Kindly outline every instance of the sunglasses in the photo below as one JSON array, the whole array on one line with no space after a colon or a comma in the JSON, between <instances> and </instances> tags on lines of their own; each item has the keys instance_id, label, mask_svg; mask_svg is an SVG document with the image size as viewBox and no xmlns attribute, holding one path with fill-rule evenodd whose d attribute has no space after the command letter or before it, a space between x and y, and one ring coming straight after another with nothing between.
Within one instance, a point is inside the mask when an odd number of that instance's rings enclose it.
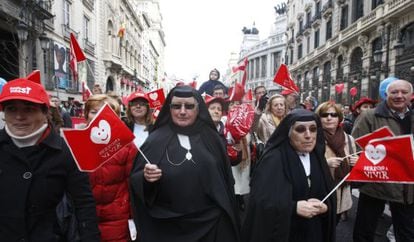
<instances>
[{"instance_id":1,"label":"sunglasses","mask_svg":"<svg viewBox=\"0 0 414 242\"><path fill-rule=\"evenodd\" d=\"M321 117L325 118L329 116L330 114L330 116L335 118L339 116L339 114L335 113L321 113L320 116Z\"/></svg>"},{"instance_id":2,"label":"sunglasses","mask_svg":"<svg viewBox=\"0 0 414 242\"><path fill-rule=\"evenodd\" d=\"M307 129L308 130L312 133L318 132L317 131L317 126L315 125L313 125L309 127L303 125L299 125L294 128L294 131L298 133L305 133Z\"/></svg>"},{"instance_id":3,"label":"sunglasses","mask_svg":"<svg viewBox=\"0 0 414 242\"><path fill-rule=\"evenodd\" d=\"M170 106L171 109L176 110L180 110L182 107L183 105L186 110L191 110L196 109L194 108L198 105L196 104L189 104L185 103L177 104L171 103Z\"/></svg>"},{"instance_id":4,"label":"sunglasses","mask_svg":"<svg viewBox=\"0 0 414 242\"><path fill-rule=\"evenodd\" d=\"M138 105L142 107L143 106L147 106L148 104L148 102L142 101L131 101L130 104L130 106L134 106Z\"/></svg>"}]
</instances>

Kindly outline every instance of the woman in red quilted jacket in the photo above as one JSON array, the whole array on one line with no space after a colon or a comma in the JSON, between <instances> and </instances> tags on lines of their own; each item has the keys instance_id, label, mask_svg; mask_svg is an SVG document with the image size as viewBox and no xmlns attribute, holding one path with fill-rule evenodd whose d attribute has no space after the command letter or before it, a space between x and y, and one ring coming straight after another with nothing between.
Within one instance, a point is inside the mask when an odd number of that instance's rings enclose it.
<instances>
[{"instance_id":1,"label":"woman in red quilted jacket","mask_svg":"<svg viewBox=\"0 0 414 242\"><path fill-rule=\"evenodd\" d=\"M96 209L99 221L99 227L101 234L101 241L121 242L130 241L134 234L129 232L128 220L133 218L130 207L129 186L129 175L132 167L132 163L137 153L137 148L132 142L122 149L110 160L94 172L90 174L90 181L92 188L94 197L96 201ZM117 101L107 95L101 94L97 94L90 97L85 104L85 117L89 123L105 103L108 103L115 112L119 115L120 111L120 107Z\"/></svg>"}]
</instances>

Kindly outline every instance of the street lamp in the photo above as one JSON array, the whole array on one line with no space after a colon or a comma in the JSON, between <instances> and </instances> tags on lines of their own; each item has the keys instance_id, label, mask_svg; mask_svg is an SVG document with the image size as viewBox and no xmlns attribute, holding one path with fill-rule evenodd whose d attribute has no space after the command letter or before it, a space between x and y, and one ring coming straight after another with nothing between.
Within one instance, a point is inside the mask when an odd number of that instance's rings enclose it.
<instances>
[{"instance_id":1,"label":"street lamp","mask_svg":"<svg viewBox=\"0 0 414 242\"><path fill-rule=\"evenodd\" d=\"M46 33L43 32L39 37L40 44L43 51L46 52L49 48L49 42L50 42L48 37L47 37Z\"/></svg>"},{"instance_id":2,"label":"street lamp","mask_svg":"<svg viewBox=\"0 0 414 242\"><path fill-rule=\"evenodd\" d=\"M19 22L16 27L16 29L19 41L20 41L20 44L28 39L28 29L27 25L21 22Z\"/></svg>"},{"instance_id":3,"label":"street lamp","mask_svg":"<svg viewBox=\"0 0 414 242\"><path fill-rule=\"evenodd\" d=\"M405 45L403 43L399 42L394 45L394 49L396 50L396 56L401 56L403 53Z\"/></svg>"}]
</instances>

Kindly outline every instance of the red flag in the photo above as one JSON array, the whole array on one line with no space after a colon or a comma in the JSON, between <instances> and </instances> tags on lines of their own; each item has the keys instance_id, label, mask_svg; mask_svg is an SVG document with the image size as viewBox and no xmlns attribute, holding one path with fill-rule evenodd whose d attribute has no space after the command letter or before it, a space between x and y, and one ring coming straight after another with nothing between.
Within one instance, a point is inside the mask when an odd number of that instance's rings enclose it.
<instances>
[{"instance_id":1,"label":"red flag","mask_svg":"<svg viewBox=\"0 0 414 242\"><path fill-rule=\"evenodd\" d=\"M371 133L364 135L356 139L355 138L355 143L359 145L362 149L363 148L372 140L381 138L392 137L394 136L393 132L390 130L388 126L385 126L376 130Z\"/></svg>"},{"instance_id":2,"label":"red flag","mask_svg":"<svg viewBox=\"0 0 414 242\"><path fill-rule=\"evenodd\" d=\"M288 69L286 65L285 64L281 64L274 78L273 82L274 82L286 88L296 92L299 92L299 88L296 85L291 77Z\"/></svg>"},{"instance_id":3,"label":"red flag","mask_svg":"<svg viewBox=\"0 0 414 242\"><path fill-rule=\"evenodd\" d=\"M336 83L335 88L336 93L340 94L340 92L341 94L344 88L344 83L339 83L341 84L337 84Z\"/></svg>"},{"instance_id":4,"label":"red flag","mask_svg":"<svg viewBox=\"0 0 414 242\"><path fill-rule=\"evenodd\" d=\"M165 97L164 92L162 87L161 89L160 89L147 93L147 95L149 99L149 104L150 108L154 108L162 106L165 100Z\"/></svg>"},{"instance_id":5,"label":"red flag","mask_svg":"<svg viewBox=\"0 0 414 242\"><path fill-rule=\"evenodd\" d=\"M232 67L232 72L234 73L238 71L245 71L247 66L248 61L247 56L240 65Z\"/></svg>"},{"instance_id":6,"label":"red flag","mask_svg":"<svg viewBox=\"0 0 414 242\"><path fill-rule=\"evenodd\" d=\"M361 155L351 172L347 180L349 181L368 182L393 183L414 183L414 166L413 143L413 137L410 135L403 135L401 136L397 136L371 140L371 142L365 146L365 151Z\"/></svg>"},{"instance_id":7,"label":"red flag","mask_svg":"<svg viewBox=\"0 0 414 242\"><path fill-rule=\"evenodd\" d=\"M197 88L197 82L198 81L194 80L188 84L190 86L195 89Z\"/></svg>"},{"instance_id":8,"label":"red flag","mask_svg":"<svg viewBox=\"0 0 414 242\"><path fill-rule=\"evenodd\" d=\"M85 82L82 82L82 101L84 101L84 102L88 100L88 99L92 94L92 93L89 88Z\"/></svg>"},{"instance_id":9,"label":"red flag","mask_svg":"<svg viewBox=\"0 0 414 242\"><path fill-rule=\"evenodd\" d=\"M40 70L35 70L29 74L26 78L27 79L36 83L41 84L41 79Z\"/></svg>"},{"instance_id":10,"label":"red flag","mask_svg":"<svg viewBox=\"0 0 414 242\"><path fill-rule=\"evenodd\" d=\"M235 140L239 140L250 132L251 127L253 123L254 117L254 108L249 104L244 104L246 103L239 105L237 105L233 106L228 112L226 124L226 129L230 132L232 136Z\"/></svg>"},{"instance_id":11,"label":"red flag","mask_svg":"<svg viewBox=\"0 0 414 242\"><path fill-rule=\"evenodd\" d=\"M74 159L78 166L79 170L83 171L92 172L101 166L125 146L134 139L134 135L109 106L108 104L105 104L99 111L94 118L86 128L82 130L66 129L63 130L63 137L68 145Z\"/></svg>"},{"instance_id":12,"label":"red flag","mask_svg":"<svg viewBox=\"0 0 414 242\"><path fill-rule=\"evenodd\" d=\"M78 63L87 59L86 58L75 37L73 33L70 33L70 63L69 63L72 74L75 80L79 79L78 78L78 70L77 63Z\"/></svg>"},{"instance_id":13,"label":"red flag","mask_svg":"<svg viewBox=\"0 0 414 242\"><path fill-rule=\"evenodd\" d=\"M350 95L353 97L355 97L356 96L358 91L356 87L352 87L349 91Z\"/></svg>"}]
</instances>

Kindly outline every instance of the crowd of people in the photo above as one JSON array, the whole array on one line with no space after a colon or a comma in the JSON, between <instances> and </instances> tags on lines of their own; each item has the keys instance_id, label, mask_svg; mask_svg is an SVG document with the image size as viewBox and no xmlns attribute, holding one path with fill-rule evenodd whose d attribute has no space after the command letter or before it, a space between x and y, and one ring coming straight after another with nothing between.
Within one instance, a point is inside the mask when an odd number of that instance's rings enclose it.
<instances>
[{"instance_id":1,"label":"crowd of people","mask_svg":"<svg viewBox=\"0 0 414 242\"><path fill-rule=\"evenodd\" d=\"M229 88L220 81L220 72L213 68L208 79L198 90L188 85L178 85L169 92L155 121L146 92L138 91L128 96L123 121L136 138L95 171L87 173L79 171L69 148L60 135L61 128L72 128L70 111L63 107L57 97L50 96L40 84L21 78L1 83L0 107L4 117L4 127L0 132L0 240L9 241L170 241L185 242L202 241L257 242L266 241L315 242L335 242L336 225L346 219L352 206L358 206L353 233L354 242L374 241L376 227L386 204L390 206L396 241L414 241L414 184L366 183L359 186L360 196L357 204L353 204L351 191L353 186L347 182L339 185L358 160L355 139L386 125L397 135L414 133L414 113L411 106L413 87L410 82L396 78L381 86L383 100L373 100L365 96L349 106L327 101L319 104L315 97L307 97L300 105L297 91L283 89L280 93L268 95L265 85L256 87L250 96L237 86ZM102 107L107 103L119 117L123 103L113 94L105 93L98 87L84 104L83 113L87 124L91 122ZM337 184L339 188L331 196L327 196Z\"/></svg>"}]
</instances>

